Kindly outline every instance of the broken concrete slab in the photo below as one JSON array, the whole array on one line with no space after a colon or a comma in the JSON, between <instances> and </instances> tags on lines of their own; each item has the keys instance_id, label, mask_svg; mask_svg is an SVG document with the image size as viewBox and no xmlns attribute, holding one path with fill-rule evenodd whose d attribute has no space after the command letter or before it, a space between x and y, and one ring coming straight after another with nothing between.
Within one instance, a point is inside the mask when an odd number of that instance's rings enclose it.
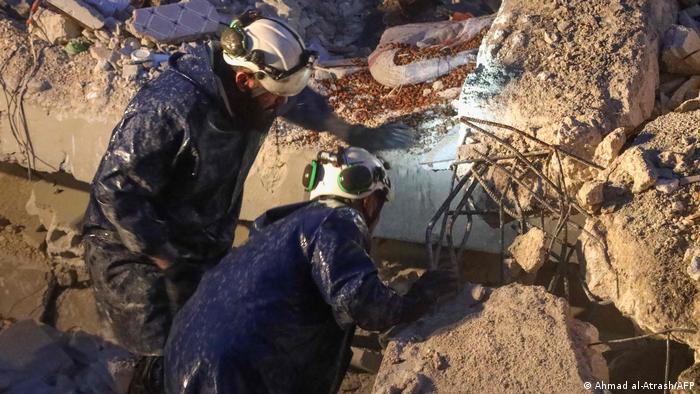
<instances>
[{"instance_id":1,"label":"broken concrete slab","mask_svg":"<svg viewBox=\"0 0 700 394\"><path fill-rule=\"evenodd\" d=\"M139 37L145 37L160 43L178 43L204 35L217 32L220 27L219 21L220 17L214 6L205 0L191 0L189 1L155 7L136 9L127 25L133 34Z\"/></svg>"},{"instance_id":2,"label":"broken concrete slab","mask_svg":"<svg viewBox=\"0 0 700 394\"><path fill-rule=\"evenodd\" d=\"M88 4L80 0L48 0L48 2L83 25L94 30L100 30L104 25L104 19L100 13Z\"/></svg>"},{"instance_id":3,"label":"broken concrete slab","mask_svg":"<svg viewBox=\"0 0 700 394\"><path fill-rule=\"evenodd\" d=\"M27 213L38 216L41 223L47 230L46 238L48 255L56 259L70 260L82 257L83 251L80 241L80 230L79 225L89 198L89 192L56 185L42 180L35 183L30 197L26 205Z\"/></svg>"},{"instance_id":4,"label":"broken concrete slab","mask_svg":"<svg viewBox=\"0 0 700 394\"><path fill-rule=\"evenodd\" d=\"M111 17L116 15L124 11L128 8L130 4L128 0L84 0L89 4L99 11L103 16L107 17Z\"/></svg>"},{"instance_id":5,"label":"broken concrete slab","mask_svg":"<svg viewBox=\"0 0 700 394\"><path fill-rule=\"evenodd\" d=\"M458 105L459 115L508 124L581 156L591 158L602 137L618 127L636 127L651 116L654 107L656 87L659 81L658 62L658 38L675 17L678 6L673 0L644 0L633 4L618 0L584 0L553 2L504 0L495 21L482 43L477 60L477 71L466 78ZM565 159L563 165L569 188L575 192L582 182L595 175L572 160ZM555 44L547 44L544 32L561 36ZM478 139L479 134L464 127L462 133ZM547 82L538 77L545 70ZM482 137L480 142L490 142Z\"/></svg>"},{"instance_id":6,"label":"broken concrete slab","mask_svg":"<svg viewBox=\"0 0 700 394\"><path fill-rule=\"evenodd\" d=\"M515 260L525 273L532 274L537 272L547 260L547 247L546 236L543 230L533 226L528 232L515 238L514 243L508 248Z\"/></svg>"},{"instance_id":7,"label":"broken concrete slab","mask_svg":"<svg viewBox=\"0 0 700 394\"><path fill-rule=\"evenodd\" d=\"M611 300L622 313L630 317L643 331L654 332L671 327L696 327L700 325L700 283L688 276L688 266L694 253L685 258L685 250L700 248L700 223L683 219L697 211L700 185L693 183L678 188L669 194L652 190L637 194L624 193L606 195L607 203L615 208L588 220L585 227L595 238L590 237L584 233L581 237L585 259L586 279L589 289L597 296L605 300ZM668 113L645 125L636 138L631 148L639 155L648 155L651 162L658 152L677 151L686 145L685 140L700 141L700 110L686 113ZM695 152L684 160L688 163L684 171L676 174L680 178L696 174L700 165L700 154ZM625 190L631 179L620 177L614 172L609 179L610 190ZM679 333L675 335L694 349L700 349L700 334Z\"/></svg>"},{"instance_id":8,"label":"broken concrete slab","mask_svg":"<svg viewBox=\"0 0 700 394\"><path fill-rule=\"evenodd\" d=\"M23 380L25 373L30 372L30 379L42 379L48 376L67 372L76 365L60 344L58 332L48 326L29 320L24 320L16 323L0 333L0 364L5 370L16 371L19 380Z\"/></svg>"},{"instance_id":9,"label":"broken concrete slab","mask_svg":"<svg viewBox=\"0 0 700 394\"><path fill-rule=\"evenodd\" d=\"M506 393L545 392L589 393L584 384L608 380L607 367L599 349L587 345L598 340L597 330L591 325L572 318L565 301L546 292L544 288L514 284L492 290L484 301L476 303L469 289L450 301L439 306L417 321L392 333L379 373L376 378L372 393L411 393L434 392L443 393L481 393L498 391Z\"/></svg>"},{"instance_id":10,"label":"broken concrete slab","mask_svg":"<svg viewBox=\"0 0 700 394\"><path fill-rule=\"evenodd\" d=\"M57 301L57 313L56 328L63 331L73 330L77 328L90 334L103 336L109 333L106 329L99 317L97 310L93 290L90 288L74 288L64 290Z\"/></svg>"},{"instance_id":11,"label":"broken concrete slab","mask_svg":"<svg viewBox=\"0 0 700 394\"><path fill-rule=\"evenodd\" d=\"M30 27L30 31L34 34L54 44L64 43L73 38L78 38L81 34L82 29L77 23L65 16L41 7L32 17L33 21Z\"/></svg>"}]
</instances>

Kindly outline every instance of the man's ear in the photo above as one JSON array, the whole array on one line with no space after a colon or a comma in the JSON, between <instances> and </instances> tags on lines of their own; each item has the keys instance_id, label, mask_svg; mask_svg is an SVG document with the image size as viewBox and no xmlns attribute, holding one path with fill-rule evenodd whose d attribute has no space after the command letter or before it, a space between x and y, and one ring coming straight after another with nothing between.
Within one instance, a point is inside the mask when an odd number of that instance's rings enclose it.
<instances>
[{"instance_id":1,"label":"man's ear","mask_svg":"<svg viewBox=\"0 0 700 394\"><path fill-rule=\"evenodd\" d=\"M235 80L236 86L240 91L244 92L248 92L253 89L255 85L255 81L251 74L241 71L237 71L235 75Z\"/></svg>"}]
</instances>

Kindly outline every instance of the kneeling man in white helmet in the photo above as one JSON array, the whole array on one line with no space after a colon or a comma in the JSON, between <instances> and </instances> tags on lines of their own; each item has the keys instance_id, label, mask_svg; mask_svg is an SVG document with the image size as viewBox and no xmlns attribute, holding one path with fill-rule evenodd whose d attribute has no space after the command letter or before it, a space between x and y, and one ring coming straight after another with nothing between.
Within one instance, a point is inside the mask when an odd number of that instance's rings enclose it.
<instances>
[{"instance_id":1,"label":"kneeling man in white helmet","mask_svg":"<svg viewBox=\"0 0 700 394\"><path fill-rule=\"evenodd\" d=\"M168 393L335 393L349 364L351 339L356 325L368 330L381 331L399 323L415 319L437 300L455 293L459 284L455 274L444 271L431 271L422 276L405 296L401 296L381 282L369 253L371 234L379 220L383 204L392 199L392 189L384 162L362 148L348 148L336 153L322 152L304 170L303 186L310 192L311 201L272 209L256 220L247 243L227 255L219 264L204 275L197 290L176 316L165 351L165 384Z\"/></svg>"}]
</instances>

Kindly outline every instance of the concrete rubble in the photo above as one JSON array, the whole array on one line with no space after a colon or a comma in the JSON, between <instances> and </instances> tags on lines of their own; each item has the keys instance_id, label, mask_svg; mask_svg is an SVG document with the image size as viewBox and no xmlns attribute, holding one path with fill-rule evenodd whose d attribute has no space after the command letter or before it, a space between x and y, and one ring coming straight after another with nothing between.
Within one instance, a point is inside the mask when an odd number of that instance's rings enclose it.
<instances>
[{"instance_id":1,"label":"concrete rubble","mask_svg":"<svg viewBox=\"0 0 700 394\"><path fill-rule=\"evenodd\" d=\"M495 289L467 288L455 299L430 312L415 323L392 332L372 393L421 393L426 392L449 393L479 393L496 391L505 393L546 392L584 393L593 391L584 389L584 382L604 382L608 380L608 370L599 348L587 346L598 340L597 330L591 325L571 318L565 301L546 292L543 288L515 284Z\"/></svg>"},{"instance_id":2,"label":"concrete rubble","mask_svg":"<svg viewBox=\"0 0 700 394\"><path fill-rule=\"evenodd\" d=\"M694 328L699 325L698 312L700 305L698 274L692 264L700 244L696 214L700 208L700 185L692 183L677 187L670 191L659 191L652 188L640 193L640 189L654 184L649 174L663 174L662 180L675 180L697 174L700 164L700 153L694 148L700 137L697 125L700 120L700 110L686 113L668 113L647 124L636 137L631 147L611 164L612 171L602 175L608 179L604 190L606 198L600 215L587 220L586 227L602 244L586 234L582 235L588 286L592 292L603 299L613 301L616 307L646 331L653 332L671 327ZM679 333L675 335L696 350L700 348L700 334ZM639 172L630 172L630 168L637 168Z\"/></svg>"},{"instance_id":3,"label":"concrete rubble","mask_svg":"<svg viewBox=\"0 0 700 394\"><path fill-rule=\"evenodd\" d=\"M534 274L539 270L548 258L547 252L546 237L544 231L538 228L533 227L526 233L517 237L511 245L509 249L513 257L521 269L528 274Z\"/></svg>"},{"instance_id":4,"label":"concrete rubble","mask_svg":"<svg viewBox=\"0 0 700 394\"><path fill-rule=\"evenodd\" d=\"M56 265L54 272L60 285L68 287L89 281L88 273L82 258L83 254L83 248L80 242L80 230L79 226L89 197L87 192L66 188L59 187L46 181L39 181L34 186L26 207L28 214L38 216L41 223L46 230L46 251L48 255Z\"/></svg>"},{"instance_id":5,"label":"concrete rubble","mask_svg":"<svg viewBox=\"0 0 700 394\"><path fill-rule=\"evenodd\" d=\"M100 338L78 331L63 333L51 327L29 320L24 320L12 324L0 332L0 391L10 393L67 393L72 392L95 393L125 393L132 376L136 359L125 350L106 342Z\"/></svg>"},{"instance_id":6,"label":"concrete rubble","mask_svg":"<svg viewBox=\"0 0 700 394\"><path fill-rule=\"evenodd\" d=\"M586 158L591 158L604 136L620 127L636 127L652 115L656 87L659 80L658 62L660 37L676 19L677 3L671 0L639 2L588 0L566 2L506 1L502 3L496 18L479 51L476 72L466 79L459 104L459 115L500 122L518 128L544 141ZM563 158L563 164L569 190L576 190L591 174L585 167L568 158ZM463 128L462 135L469 134L471 143L492 143L488 138ZM523 150L535 150L529 146L522 146Z\"/></svg>"}]
</instances>

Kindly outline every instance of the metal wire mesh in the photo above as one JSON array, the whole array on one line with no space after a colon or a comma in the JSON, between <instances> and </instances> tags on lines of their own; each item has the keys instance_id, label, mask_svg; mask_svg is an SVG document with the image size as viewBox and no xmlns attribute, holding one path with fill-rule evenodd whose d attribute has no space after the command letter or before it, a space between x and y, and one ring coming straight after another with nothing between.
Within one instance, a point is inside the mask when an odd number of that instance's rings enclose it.
<instances>
[{"instance_id":1,"label":"metal wire mesh","mask_svg":"<svg viewBox=\"0 0 700 394\"><path fill-rule=\"evenodd\" d=\"M603 169L596 164L554 145L549 144L516 128L498 123L463 116L460 121L489 144L496 153L488 154L473 149L475 157L454 162L451 167L453 175L449 194L428 224L425 235L429 261L432 267L444 264L443 253L448 253L449 268L459 270L459 262L465 251L474 221L474 216L489 216L498 218L500 258L500 280L504 285L507 280L505 226L516 220L518 234L523 234L533 227L539 227L547 236L547 256L557 264L555 273L548 285L548 290L553 293L563 285L563 295L568 299L570 295L569 277L577 278L590 301L601 303L587 288L580 269L573 271L570 263L574 255L578 258L582 255L580 242L570 242L569 232L574 230L583 232L606 251L605 243L571 218L575 215L591 216L570 195L567 188L562 159L567 158L588 167ZM477 189L487 197L489 208L477 207L475 201ZM466 218L466 224L456 230L456 224L460 218ZM554 227L545 226L545 220L553 221ZM460 176L460 165L469 168ZM456 234L464 230L460 240L455 239ZM522 151L523 146L535 147L528 151ZM499 178L501 182L494 182L494 178Z\"/></svg>"}]
</instances>

